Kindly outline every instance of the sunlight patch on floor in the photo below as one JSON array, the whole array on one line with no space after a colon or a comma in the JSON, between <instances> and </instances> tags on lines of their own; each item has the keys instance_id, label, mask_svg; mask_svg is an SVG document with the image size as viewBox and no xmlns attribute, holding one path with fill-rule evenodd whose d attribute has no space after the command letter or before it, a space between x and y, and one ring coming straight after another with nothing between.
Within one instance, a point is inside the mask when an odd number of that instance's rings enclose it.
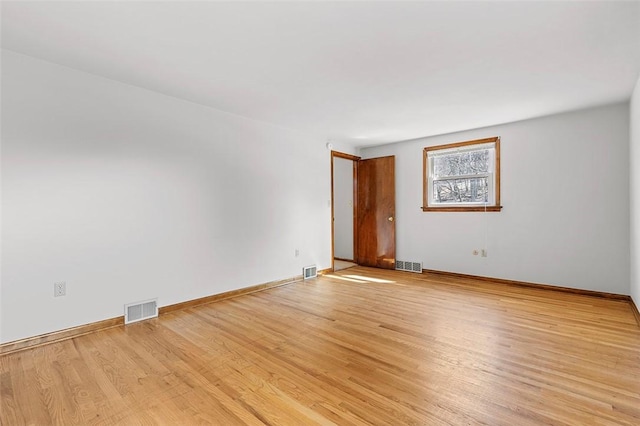
<instances>
[{"instance_id":1,"label":"sunlight patch on floor","mask_svg":"<svg viewBox=\"0 0 640 426\"><path fill-rule=\"evenodd\" d=\"M345 281L361 283L365 283L368 281L359 280L345 277L337 275L331 274L325 276L334 279L336 279Z\"/></svg>"},{"instance_id":2,"label":"sunlight patch on floor","mask_svg":"<svg viewBox=\"0 0 640 426\"><path fill-rule=\"evenodd\" d=\"M335 279L352 282L363 283L371 283L369 282L378 283L397 283L394 281L381 279L368 277L357 275L345 275L343 276L339 275L329 274L324 276Z\"/></svg>"},{"instance_id":3,"label":"sunlight patch on floor","mask_svg":"<svg viewBox=\"0 0 640 426\"><path fill-rule=\"evenodd\" d=\"M366 277L358 275L345 275L344 277L350 278L358 280L362 280L367 282L386 283L395 283L395 281L388 280L376 278Z\"/></svg>"}]
</instances>

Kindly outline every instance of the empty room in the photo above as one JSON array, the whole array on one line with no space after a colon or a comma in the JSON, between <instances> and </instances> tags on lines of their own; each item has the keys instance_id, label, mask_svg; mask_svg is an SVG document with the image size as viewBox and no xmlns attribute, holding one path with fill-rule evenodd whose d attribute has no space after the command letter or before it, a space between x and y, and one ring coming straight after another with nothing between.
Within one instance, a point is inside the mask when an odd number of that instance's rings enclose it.
<instances>
[{"instance_id":1,"label":"empty room","mask_svg":"<svg viewBox=\"0 0 640 426\"><path fill-rule=\"evenodd\" d=\"M0 76L0 425L640 425L640 1L397 1L2 1Z\"/></svg>"}]
</instances>

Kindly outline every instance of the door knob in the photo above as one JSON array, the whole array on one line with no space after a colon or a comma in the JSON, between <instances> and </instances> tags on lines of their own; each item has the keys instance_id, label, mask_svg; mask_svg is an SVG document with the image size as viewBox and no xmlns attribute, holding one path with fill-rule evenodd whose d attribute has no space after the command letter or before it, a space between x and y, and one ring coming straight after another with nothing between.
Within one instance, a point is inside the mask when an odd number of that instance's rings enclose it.
<instances>
[{"instance_id":1,"label":"door knob","mask_svg":"<svg viewBox=\"0 0 640 426\"><path fill-rule=\"evenodd\" d=\"M393 222L394 219L391 215L389 218L388 216L388 221Z\"/></svg>"}]
</instances>

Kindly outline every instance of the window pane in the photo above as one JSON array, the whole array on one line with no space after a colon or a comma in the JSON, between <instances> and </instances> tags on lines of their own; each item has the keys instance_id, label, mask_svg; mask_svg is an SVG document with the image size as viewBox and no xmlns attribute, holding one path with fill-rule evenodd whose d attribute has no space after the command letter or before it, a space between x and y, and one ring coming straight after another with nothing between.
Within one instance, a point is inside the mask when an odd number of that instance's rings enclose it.
<instances>
[{"instance_id":1,"label":"window pane","mask_svg":"<svg viewBox=\"0 0 640 426\"><path fill-rule=\"evenodd\" d=\"M488 202L488 177L457 179L449 179L433 181L433 201L436 203L483 203Z\"/></svg>"},{"instance_id":2,"label":"window pane","mask_svg":"<svg viewBox=\"0 0 640 426\"><path fill-rule=\"evenodd\" d=\"M433 159L434 173L434 177L441 177L465 175L480 174L489 172L490 162L490 149L480 149L478 150L468 151L437 156Z\"/></svg>"}]
</instances>

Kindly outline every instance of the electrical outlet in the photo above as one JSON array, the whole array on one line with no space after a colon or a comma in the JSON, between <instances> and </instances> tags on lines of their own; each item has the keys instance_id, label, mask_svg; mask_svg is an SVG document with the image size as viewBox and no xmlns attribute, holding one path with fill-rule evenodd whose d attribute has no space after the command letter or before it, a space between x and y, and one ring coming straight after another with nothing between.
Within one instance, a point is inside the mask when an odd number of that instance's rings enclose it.
<instances>
[{"instance_id":1,"label":"electrical outlet","mask_svg":"<svg viewBox=\"0 0 640 426\"><path fill-rule=\"evenodd\" d=\"M55 282L54 285L54 297L66 296L66 282L62 281L63 282Z\"/></svg>"},{"instance_id":2,"label":"electrical outlet","mask_svg":"<svg viewBox=\"0 0 640 426\"><path fill-rule=\"evenodd\" d=\"M487 251L486 249L482 249L481 252L481 257L487 257L488 255Z\"/></svg>"}]
</instances>

